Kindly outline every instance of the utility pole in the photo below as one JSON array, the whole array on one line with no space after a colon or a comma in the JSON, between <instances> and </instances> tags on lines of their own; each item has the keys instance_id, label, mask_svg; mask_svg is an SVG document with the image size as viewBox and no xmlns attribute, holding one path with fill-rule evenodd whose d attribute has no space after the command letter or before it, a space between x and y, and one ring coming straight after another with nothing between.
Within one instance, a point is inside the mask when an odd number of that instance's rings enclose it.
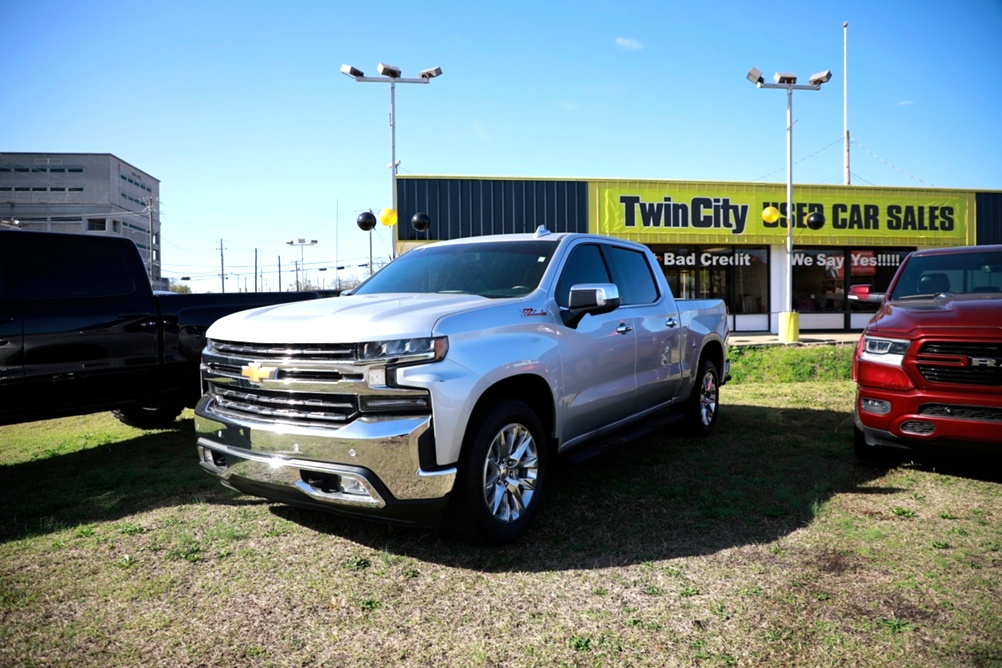
<instances>
[{"instance_id":1,"label":"utility pole","mask_svg":"<svg viewBox=\"0 0 1002 668\"><path fill-rule=\"evenodd\" d=\"M223 239L220 239L220 244L219 248L220 254L220 268L221 292L225 294L225 279L224 258L224 254Z\"/></svg>"},{"instance_id":2,"label":"utility pole","mask_svg":"<svg viewBox=\"0 0 1002 668\"><path fill-rule=\"evenodd\" d=\"M154 238L153 221L153 197L148 198L148 229L149 235L148 240L149 244L148 251L148 270L151 287L154 283L153 266L154 243L153 242Z\"/></svg>"},{"instance_id":3,"label":"utility pole","mask_svg":"<svg viewBox=\"0 0 1002 668\"><path fill-rule=\"evenodd\" d=\"M843 110L844 132L844 185L851 185L850 160L850 135L848 125L847 100L847 30L848 22L843 22L843 68L844 72L843 81Z\"/></svg>"},{"instance_id":4,"label":"utility pole","mask_svg":"<svg viewBox=\"0 0 1002 668\"><path fill-rule=\"evenodd\" d=\"M281 260L280 254L278 257L278 276L279 292L283 291L282 277Z\"/></svg>"},{"instance_id":5,"label":"utility pole","mask_svg":"<svg viewBox=\"0 0 1002 668\"><path fill-rule=\"evenodd\" d=\"M255 265L254 274L255 279L254 282L254 291L258 293L258 249L255 248L255 260L254 267Z\"/></svg>"}]
</instances>

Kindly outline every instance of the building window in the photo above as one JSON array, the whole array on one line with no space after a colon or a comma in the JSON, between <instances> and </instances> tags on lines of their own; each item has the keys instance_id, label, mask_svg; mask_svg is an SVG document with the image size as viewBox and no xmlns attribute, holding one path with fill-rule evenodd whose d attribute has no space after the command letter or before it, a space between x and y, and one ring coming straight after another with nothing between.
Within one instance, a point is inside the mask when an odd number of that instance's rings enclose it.
<instances>
[{"instance_id":1,"label":"building window","mask_svg":"<svg viewBox=\"0 0 1002 668\"><path fill-rule=\"evenodd\" d=\"M719 298L724 300L732 314L756 314L769 312L769 293L768 248L755 246L711 247L676 247L660 246L653 249L661 261L665 275L674 295L679 298Z\"/></svg>"},{"instance_id":2,"label":"building window","mask_svg":"<svg viewBox=\"0 0 1002 668\"><path fill-rule=\"evenodd\" d=\"M87 219L87 231L106 231L106 219Z\"/></svg>"},{"instance_id":3,"label":"building window","mask_svg":"<svg viewBox=\"0 0 1002 668\"><path fill-rule=\"evenodd\" d=\"M897 248L813 249L795 249L793 257L793 310L803 313L818 312L875 311L878 304L849 302L846 297L849 286L856 284L870 284L874 291L885 291L898 267L910 250Z\"/></svg>"}]
</instances>

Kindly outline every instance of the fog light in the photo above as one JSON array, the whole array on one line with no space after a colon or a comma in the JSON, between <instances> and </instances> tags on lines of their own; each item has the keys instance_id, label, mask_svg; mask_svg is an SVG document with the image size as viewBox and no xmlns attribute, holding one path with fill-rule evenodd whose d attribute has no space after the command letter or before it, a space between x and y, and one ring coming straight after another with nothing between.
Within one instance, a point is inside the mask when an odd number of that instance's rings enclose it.
<instances>
[{"instance_id":1,"label":"fog light","mask_svg":"<svg viewBox=\"0 0 1002 668\"><path fill-rule=\"evenodd\" d=\"M861 398L860 403L861 410L868 413L879 415L885 415L889 413L891 409L891 403L887 401L868 398Z\"/></svg>"},{"instance_id":2,"label":"fog light","mask_svg":"<svg viewBox=\"0 0 1002 668\"><path fill-rule=\"evenodd\" d=\"M363 485L361 480L347 477L342 477L341 482L341 491L345 494L364 496L369 496L369 493Z\"/></svg>"}]
</instances>

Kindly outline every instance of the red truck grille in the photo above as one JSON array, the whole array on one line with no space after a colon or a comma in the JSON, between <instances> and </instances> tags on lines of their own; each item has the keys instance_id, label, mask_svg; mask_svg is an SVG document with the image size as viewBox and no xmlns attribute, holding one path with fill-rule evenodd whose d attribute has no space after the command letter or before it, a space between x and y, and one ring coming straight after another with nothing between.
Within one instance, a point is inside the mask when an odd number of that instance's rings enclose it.
<instances>
[{"instance_id":1,"label":"red truck grille","mask_svg":"<svg viewBox=\"0 0 1002 668\"><path fill-rule=\"evenodd\" d=\"M919 350L916 360L917 369L925 380L932 383L947 383L996 387L1002 387L1002 344L994 342L926 342Z\"/></svg>"},{"instance_id":2,"label":"red truck grille","mask_svg":"<svg viewBox=\"0 0 1002 668\"><path fill-rule=\"evenodd\" d=\"M979 421L984 422L997 422L1002 423L1002 408L996 408L972 406L963 406L939 404L925 404L920 407L919 414L925 416Z\"/></svg>"}]
</instances>

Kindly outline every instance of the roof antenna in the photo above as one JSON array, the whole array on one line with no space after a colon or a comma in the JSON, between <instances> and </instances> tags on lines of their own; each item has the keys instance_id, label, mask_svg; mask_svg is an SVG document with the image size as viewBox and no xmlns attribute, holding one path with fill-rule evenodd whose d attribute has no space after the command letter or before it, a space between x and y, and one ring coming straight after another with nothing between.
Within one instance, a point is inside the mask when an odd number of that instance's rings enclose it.
<instances>
[{"instance_id":1,"label":"roof antenna","mask_svg":"<svg viewBox=\"0 0 1002 668\"><path fill-rule=\"evenodd\" d=\"M536 230L534 235L536 239L537 238L543 237L552 233L543 225L539 225Z\"/></svg>"}]
</instances>

